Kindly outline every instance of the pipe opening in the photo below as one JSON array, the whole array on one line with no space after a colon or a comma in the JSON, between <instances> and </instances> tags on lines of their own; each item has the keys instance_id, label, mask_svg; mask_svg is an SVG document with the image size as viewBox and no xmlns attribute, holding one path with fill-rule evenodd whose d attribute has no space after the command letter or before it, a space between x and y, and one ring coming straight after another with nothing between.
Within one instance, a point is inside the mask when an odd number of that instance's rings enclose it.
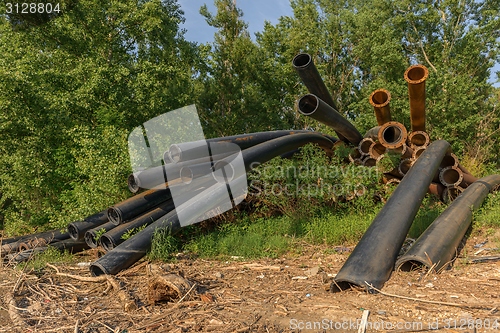
<instances>
[{"instance_id":1,"label":"pipe opening","mask_svg":"<svg viewBox=\"0 0 500 333\"><path fill-rule=\"evenodd\" d=\"M305 115L310 115L314 113L317 109L319 105L319 102L317 97L313 95L309 94L304 96L299 100L299 112Z\"/></svg>"},{"instance_id":2,"label":"pipe opening","mask_svg":"<svg viewBox=\"0 0 500 333\"><path fill-rule=\"evenodd\" d=\"M292 61L293 66L300 68L301 67L306 67L312 60L311 56L309 54L305 53L302 53L295 56Z\"/></svg>"},{"instance_id":3,"label":"pipe opening","mask_svg":"<svg viewBox=\"0 0 500 333\"><path fill-rule=\"evenodd\" d=\"M400 271L409 272L413 271L420 270L425 266L428 267L424 263L417 260L407 260L400 264L398 268L396 268Z\"/></svg>"},{"instance_id":4,"label":"pipe opening","mask_svg":"<svg viewBox=\"0 0 500 333\"><path fill-rule=\"evenodd\" d=\"M168 157L173 163L177 163L181 160L182 156L182 152L181 148L177 145L176 144L172 144L169 149Z\"/></svg>"},{"instance_id":5,"label":"pipe opening","mask_svg":"<svg viewBox=\"0 0 500 333\"><path fill-rule=\"evenodd\" d=\"M426 146L424 145L428 144L427 139L425 135L421 133L416 133L412 135L410 139L410 143L414 146L420 147L421 146Z\"/></svg>"},{"instance_id":6,"label":"pipe opening","mask_svg":"<svg viewBox=\"0 0 500 333\"><path fill-rule=\"evenodd\" d=\"M455 156L450 155L446 155L441 162L440 167L443 168L451 166L456 166L456 161L457 163Z\"/></svg>"},{"instance_id":7,"label":"pipe opening","mask_svg":"<svg viewBox=\"0 0 500 333\"><path fill-rule=\"evenodd\" d=\"M355 283L353 283L345 281L336 281L331 284L330 289L331 292L337 292L354 289L355 290L365 290L365 288Z\"/></svg>"},{"instance_id":8,"label":"pipe opening","mask_svg":"<svg viewBox=\"0 0 500 333\"><path fill-rule=\"evenodd\" d=\"M382 136L385 141L386 142L390 144L395 144L399 142L403 139L402 131L396 126L390 126L386 128L382 131Z\"/></svg>"},{"instance_id":9,"label":"pipe opening","mask_svg":"<svg viewBox=\"0 0 500 333\"><path fill-rule=\"evenodd\" d=\"M137 178L134 174L130 174L127 180L127 184L130 191L130 192L135 193L139 192L140 186Z\"/></svg>"},{"instance_id":10,"label":"pipe opening","mask_svg":"<svg viewBox=\"0 0 500 333\"><path fill-rule=\"evenodd\" d=\"M89 247L94 248L95 248L98 246L97 241L95 238L96 236L94 232L88 231L87 231L84 236L85 241Z\"/></svg>"},{"instance_id":11,"label":"pipe opening","mask_svg":"<svg viewBox=\"0 0 500 333\"><path fill-rule=\"evenodd\" d=\"M180 171L180 175L181 181L185 184L189 184L192 182L193 178L193 173L189 167L182 167L182 169Z\"/></svg>"},{"instance_id":12,"label":"pipe opening","mask_svg":"<svg viewBox=\"0 0 500 333\"><path fill-rule=\"evenodd\" d=\"M376 165L377 160L373 158L369 157L371 158L368 158L363 161L363 165L369 167L377 166Z\"/></svg>"},{"instance_id":13,"label":"pipe opening","mask_svg":"<svg viewBox=\"0 0 500 333\"><path fill-rule=\"evenodd\" d=\"M383 145L379 143L374 143L376 144L372 144L369 151L371 155L371 157L376 158L386 153L387 149Z\"/></svg>"},{"instance_id":14,"label":"pipe opening","mask_svg":"<svg viewBox=\"0 0 500 333\"><path fill-rule=\"evenodd\" d=\"M119 224L121 221L121 215L118 210L113 207L109 207L111 208L108 208L107 213L108 219L112 222L116 224Z\"/></svg>"},{"instance_id":15,"label":"pipe opening","mask_svg":"<svg viewBox=\"0 0 500 333\"><path fill-rule=\"evenodd\" d=\"M408 172L412 165L412 161L410 159L406 159L401 162L399 167L399 171L402 175L406 175L407 171Z\"/></svg>"},{"instance_id":16,"label":"pipe opening","mask_svg":"<svg viewBox=\"0 0 500 333\"><path fill-rule=\"evenodd\" d=\"M383 107L387 105L389 103L390 99L389 94L384 90L376 90L372 95L370 101L373 106L378 107Z\"/></svg>"},{"instance_id":17,"label":"pipe opening","mask_svg":"<svg viewBox=\"0 0 500 333\"><path fill-rule=\"evenodd\" d=\"M449 169L444 169L441 174L441 177L442 181L446 183L445 185L451 186L452 185L459 185L456 183L460 183L462 178L460 174L457 170L451 168Z\"/></svg>"},{"instance_id":18,"label":"pipe opening","mask_svg":"<svg viewBox=\"0 0 500 333\"><path fill-rule=\"evenodd\" d=\"M92 276L97 277L97 276L106 275L107 273L105 269L100 265L95 263L93 263L90 267L90 271Z\"/></svg>"},{"instance_id":19,"label":"pipe opening","mask_svg":"<svg viewBox=\"0 0 500 333\"><path fill-rule=\"evenodd\" d=\"M72 223L70 224L69 224L67 229L68 233L73 240L78 240L78 237L79 233L77 228Z\"/></svg>"},{"instance_id":20,"label":"pipe opening","mask_svg":"<svg viewBox=\"0 0 500 333\"><path fill-rule=\"evenodd\" d=\"M428 76L428 71L426 67L422 65L415 65L410 67L409 67L405 73L405 79L408 83L413 84L417 84L422 82L425 81Z\"/></svg>"},{"instance_id":21,"label":"pipe opening","mask_svg":"<svg viewBox=\"0 0 500 333\"><path fill-rule=\"evenodd\" d=\"M415 150L414 155L414 159L418 159L419 156L420 158L420 156L425 150L425 148L423 148Z\"/></svg>"},{"instance_id":22,"label":"pipe opening","mask_svg":"<svg viewBox=\"0 0 500 333\"><path fill-rule=\"evenodd\" d=\"M366 155L369 154L371 145L375 142L373 140L369 138L364 138L359 145L359 149L361 153Z\"/></svg>"},{"instance_id":23,"label":"pipe opening","mask_svg":"<svg viewBox=\"0 0 500 333\"><path fill-rule=\"evenodd\" d=\"M114 242L111 239L111 238L105 235L101 236L101 237L99 242L106 252L107 252L111 251L115 246Z\"/></svg>"}]
</instances>

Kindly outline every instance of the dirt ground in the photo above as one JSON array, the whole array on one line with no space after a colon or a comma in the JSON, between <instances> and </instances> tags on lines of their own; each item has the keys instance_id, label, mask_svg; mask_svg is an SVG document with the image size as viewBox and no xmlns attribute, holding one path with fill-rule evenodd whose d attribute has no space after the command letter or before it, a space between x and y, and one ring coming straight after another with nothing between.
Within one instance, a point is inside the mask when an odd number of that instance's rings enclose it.
<instances>
[{"instance_id":1,"label":"dirt ground","mask_svg":"<svg viewBox=\"0 0 500 333\"><path fill-rule=\"evenodd\" d=\"M96 252L88 252L78 257L78 264L49 266L38 272L24 272L7 267L0 267L0 332L123 332L357 332L363 313L369 311L365 332L423 332L434 330L441 332L489 332L500 331L500 261L468 264L469 257L479 250L473 246L483 242L487 238L471 237L452 269L438 274L426 274L420 271L394 273L379 294L369 294L363 291L355 290L332 293L328 291L333 276L338 272L349 253L336 253L325 246L304 245L305 249L301 255L288 255L281 258L247 261L237 258L227 261L207 260L179 255L177 262L167 264L142 261L113 278L91 278L87 264L95 259ZM152 281L167 274L178 274L193 283L189 290L183 289L181 300L152 302L159 294ZM494 254L486 244L479 255Z\"/></svg>"}]
</instances>

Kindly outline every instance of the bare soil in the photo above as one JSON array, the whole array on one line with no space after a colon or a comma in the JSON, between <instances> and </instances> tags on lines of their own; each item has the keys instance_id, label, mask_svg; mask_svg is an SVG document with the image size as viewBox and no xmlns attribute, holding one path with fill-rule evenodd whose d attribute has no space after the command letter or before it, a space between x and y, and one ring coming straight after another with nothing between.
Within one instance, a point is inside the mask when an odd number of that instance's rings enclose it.
<instances>
[{"instance_id":1,"label":"bare soil","mask_svg":"<svg viewBox=\"0 0 500 333\"><path fill-rule=\"evenodd\" d=\"M26 272L8 267L0 267L0 332L179 332L358 332L358 322L366 309L370 311L365 332L425 332L435 330L442 332L492 332L500 330L500 262L469 264L467 255L479 250L473 246L482 242L486 238L474 237L469 239L466 246L452 268L439 274L429 274L419 271L394 273L379 294L370 294L360 290L352 290L335 293L329 291L330 282L347 258L348 253L334 253L325 246L304 245L304 251L299 255L290 254L278 259L266 259L247 261L237 258L226 261L191 258L180 255L175 263L150 263L143 260L115 277L92 278L87 267L81 264L95 260L96 253L91 251L78 256L78 264L49 266L38 272ZM152 301L152 282L156 277L173 273L182 276L194 286L184 293L183 298L170 301ZM485 250L480 255L492 254Z\"/></svg>"}]
</instances>

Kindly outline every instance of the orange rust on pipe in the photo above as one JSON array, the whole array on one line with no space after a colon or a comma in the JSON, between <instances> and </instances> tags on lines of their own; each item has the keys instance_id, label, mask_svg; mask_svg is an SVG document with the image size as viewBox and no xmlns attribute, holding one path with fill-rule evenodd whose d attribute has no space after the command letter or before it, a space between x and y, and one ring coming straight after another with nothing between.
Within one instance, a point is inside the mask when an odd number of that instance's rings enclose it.
<instances>
[{"instance_id":1,"label":"orange rust on pipe","mask_svg":"<svg viewBox=\"0 0 500 333\"><path fill-rule=\"evenodd\" d=\"M452 153L448 154L450 155L445 155L443 158L443 159L440 164L440 168L445 168L451 166L458 167L458 159L456 155Z\"/></svg>"},{"instance_id":2,"label":"orange rust on pipe","mask_svg":"<svg viewBox=\"0 0 500 333\"><path fill-rule=\"evenodd\" d=\"M388 122L381 126L378 132L378 141L388 149L396 149L402 146L406 142L407 138L407 131L404 125L398 122L392 121Z\"/></svg>"},{"instance_id":3,"label":"orange rust on pipe","mask_svg":"<svg viewBox=\"0 0 500 333\"><path fill-rule=\"evenodd\" d=\"M410 66L404 73L404 77L408 84L408 89L410 105L410 109L411 131L425 131L425 95L425 82L429 74L428 69L422 65Z\"/></svg>"},{"instance_id":4,"label":"orange rust on pipe","mask_svg":"<svg viewBox=\"0 0 500 333\"><path fill-rule=\"evenodd\" d=\"M376 165L377 160L371 157L368 157L363 160L363 165L368 167L372 167Z\"/></svg>"},{"instance_id":5,"label":"orange rust on pipe","mask_svg":"<svg viewBox=\"0 0 500 333\"><path fill-rule=\"evenodd\" d=\"M449 187L445 187L445 188L442 195L442 200L443 202L448 204L454 201L464 190L464 188L459 186L451 186Z\"/></svg>"},{"instance_id":6,"label":"orange rust on pipe","mask_svg":"<svg viewBox=\"0 0 500 333\"><path fill-rule=\"evenodd\" d=\"M374 142L369 148L369 153L370 157L377 159L380 156L386 153L387 152L387 148L381 144L377 142Z\"/></svg>"},{"instance_id":7,"label":"orange rust on pipe","mask_svg":"<svg viewBox=\"0 0 500 333\"><path fill-rule=\"evenodd\" d=\"M461 186L463 187L465 185L463 179L463 174L458 167L453 166L449 166L444 168L439 172L439 179L442 184L448 187L453 186Z\"/></svg>"},{"instance_id":8,"label":"orange rust on pipe","mask_svg":"<svg viewBox=\"0 0 500 333\"><path fill-rule=\"evenodd\" d=\"M426 147L430 144L430 138L427 132L423 131L414 131L409 134L408 138L408 142L410 146L414 149L420 148L421 147L425 148Z\"/></svg>"},{"instance_id":9,"label":"orange rust on pipe","mask_svg":"<svg viewBox=\"0 0 500 333\"><path fill-rule=\"evenodd\" d=\"M390 107L389 104L391 96L388 90L382 89L378 89L373 91L369 98L369 102L374 108L376 118L379 126L391 121Z\"/></svg>"},{"instance_id":10,"label":"orange rust on pipe","mask_svg":"<svg viewBox=\"0 0 500 333\"><path fill-rule=\"evenodd\" d=\"M406 175L406 174L409 170L413 164L414 162L412 159L408 158L406 158L401 161L398 168L398 171L402 177L403 176Z\"/></svg>"},{"instance_id":11,"label":"orange rust on pipe","mask_svg":"<svg viewBox=\"0 0 500 333\"><path fill-rule=\"evenodd\" d=\"M419 156L424 152L426 148L422 147L418 148L413 151L412 157L414 160L418 159Z\"/></svg>"},{"instance_id":12,"label":"orange rust on pipe","mask_svg":"<svg viewBox=\"0 0 500 333\"><path fill-rule=\"evenodd\" d=\"M439 183L432 182L429 187L427 192L436 196L441 200L443 201L443 195L446 188L445 186Z\"/></svg>"},{"instance_id":13,"label":"orange rust on pipe","mask_svg":"<svg viewBox=\"0 0 500 333\"><path fill-rule=\"evenodd\" d=\"M401 155L401 159L412 158L413 154L413 150L405 144L403 144L403 145L397 148L393 149L387 149L387 152L394 154L399 154Z\"/></svg>"},{"instance_id":14,"label":"orange rust on pipe","mask_svg":"<svg viewBox=\"0 0 500 333\"><path fill-rule=\"evenodd\" d=\"M362 156L366 156L370 154L370 147L376 142L371 138L365 138L359 143L358 148L359 151Z\"/></svg>"}]
</instances>

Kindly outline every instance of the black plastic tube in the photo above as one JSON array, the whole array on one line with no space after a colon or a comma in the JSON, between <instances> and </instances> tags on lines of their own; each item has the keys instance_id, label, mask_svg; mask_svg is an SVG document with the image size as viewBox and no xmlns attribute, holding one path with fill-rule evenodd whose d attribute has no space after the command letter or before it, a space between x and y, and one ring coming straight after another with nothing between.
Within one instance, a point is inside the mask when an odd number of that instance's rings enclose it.
<instances>
[{"instance_id":1,"label":"black plastic tube","mask_svg":"<svg viewBox=\"0 0 500 333\"><path fill-rule=\"evenodd\" d=\"M138 217L131 221L118 226L110 230L102 235L99 241L100 244L106 252L111 251L115 247L124 241L121 237L131 230L139 228L145 225L149 225L175 208L173 200L169 200L150 211Z\"/></svg>"},{"instance_id":2,"label":"black plastic tube","mask_svg":"<svg viewBox=\"0 0 500 333\"><path fill-rule=\"evenodd\" d=\"M143 192L123 201L108 208L107 212L108 220L116 225L118 225L135 217L170 199L171 195L169 187L164 189L153 189Z\"/></svg>"},{"instance_id":3,"label":"black plastic tube","mask_svg":"<svg viewBox=\"0 0 500 333\"><path fill-rule=\"evenodd\" d=\"M376 288L380 289L389 278L394 267L395 261L416 214L443 157L450 148L449 142L439 140L432 143L414 164L402 180L386 203L379 212L331 284L331 291L337 291L347 289L354 285L371 290L367 283Z\"/></svg>"},{"instance_id":4,"label":"black plastic tube","mask_svg":"<svg viewBox=\"0 0 500 333\"><path fill-rule=\"evenodd\" d=\"M76 241L72 239L65 240L53 243L48 246L37 247L19 252L10 254L6 257L4 261L11 263L16 263L16 264L32 259L35 254L46 251L49 247L49 246L55 248L61 251L67 251L70 253L75 253L83 251L90 247L85 242L80 240Z\"/></svg>"},{"instance_id":5,"label":"black plastic tube","mask_svg":"<svg viewBox=\"0 0 500 333\"><path fill-rule=\"evenodd\" d=\"M86 217L84 220L80 221L73 222L69 224L67 229L70 237L74 240L80 240L84 239L84 236L86 231L108 222L109 220L107 216L107 209L105 210L90 216Z\"/></svg>"},{"instance_id":6,"label":"black plastic tube","mask_svg":"<svg viewBox=\"0 0 500 333\"><path fill-rule=\"evenodd\" d=\"M104 274L116 274L122 270L131 266L138 260L144 256L151 247L152 238L156 230L163 229L173 234L180 230L181 226L178 218L178 214L181 209L184 215L196 219L210 209L217 208L225 199L224 195L227 194L227 183L218 183L189 200L153 223L137 234L122 243L110 251L100 258L90 266L91 273L96 276ZM292 151L308 143L315 143L329 152L333 146L333 142L321 135L317 134L296 134L270 140L242 151L243 160L245 165L245 170L248 172L265 162L288 151ZM234 183L240 185L246 182L246 177L235 175Z\"/></svg>"},{"instance_id":7,"label":"black plastic tube","mask_svg":"<svg viewBox=\"0 0 500 333\"><path fill-rule=\"evenodd\" d=\"M450 263L457 253L461 241L465 235L472 221L472 212L480 207L482 203L487 196L496 186L500 184L500 175L491 175L480 179L473 183L458 196L446 209L424 232L413 245L396 263L397 269L406 271L425 266L438 272L444 267Z\"/></svg>"},{"instance_id":8,"label":"black plastic tube","mask_svg":"<svg viewBox=\"0 0 500 333\"><path fill-rule=\"evenodd\" d=\"M345 118L336 110L315 95L311 94L307 94L300 98L297 103L299 112L304 115L309 116L318 121L321 122L335 130L336 134L341 135L354 145L357 146L363 138L357 129Z\"/></svg>"},{"instance_id":9,"label":"black plastic tube","mask_svg":"<svg viewBox=\"0 0 500 333\"><path fill-rule=\"evenodd\" d=\"M88 245L90 248L94 248L98 247L99 243L99 239L101 235L118 226L114 223L112 222L108 222L104 224L89 230L87 230L84 236L85 241Z\"/></svg>"}]
</instances>

